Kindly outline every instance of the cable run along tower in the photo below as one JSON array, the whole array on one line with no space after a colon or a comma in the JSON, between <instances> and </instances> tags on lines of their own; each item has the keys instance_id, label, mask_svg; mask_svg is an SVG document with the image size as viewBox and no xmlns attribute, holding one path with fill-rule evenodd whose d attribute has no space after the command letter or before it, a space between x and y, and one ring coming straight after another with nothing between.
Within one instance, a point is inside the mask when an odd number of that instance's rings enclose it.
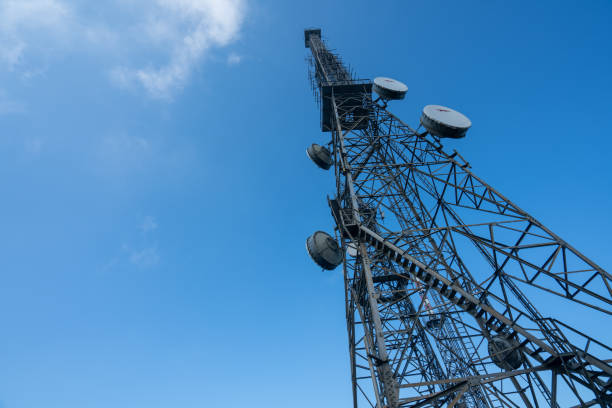
<instances>
[{"instance_id":1,"label":"cable run along tower","mask_svg":"<svg viewBox=\"0 0 612 408\"><path fill-rule=\"evenodd\" d=\"M470 166L457 151L445 152L441 139L464 137L472 122L456 110L437 105L425 106L417 130L410 127L387 110L389 101L403 99L408 87L393 79L357 80L338 55L327 48L319 29L306 29L305 45L310 51L310 77L321 114L321 129L329 138L329 143L311 145L306 151L316 166L335 173L336 190L328 202L336 227L334 236L318 230L307 239L307 250L315 262L325 270L343 266L353 403L355 407L534 407L612 407L612 350L610 346L567 324L542 314L536 306L540 296L569 312L592 316L611 327L612 276L473 173Z\"/></svg>"}]
</instances>

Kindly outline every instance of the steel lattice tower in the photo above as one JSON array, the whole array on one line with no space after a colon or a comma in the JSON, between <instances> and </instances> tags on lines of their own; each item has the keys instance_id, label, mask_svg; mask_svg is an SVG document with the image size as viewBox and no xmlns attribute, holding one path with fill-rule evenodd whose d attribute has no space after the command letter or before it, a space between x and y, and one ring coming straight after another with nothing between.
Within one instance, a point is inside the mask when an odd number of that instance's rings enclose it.
<instances>
[{"instance_id":1,"label":"steel lattice tower","mask_svg":"<svg viewBox=\"0 0 612 408\"><path fill-rule=\"evenodd\" d=\"M318 231L307 242L308 250L318 264L327 269L343 264L346 310L354 407L529 407L612 406L612 348L559 320L542 316L533 302L539 294L555 295L562 306L580 313L595 313L604 325L610 326L612 298L612 276L474 174L459 152L446 153L437 137L422 126L414 130L387 110L387 98L372 98L372 81L355 79L338 56L326 47L319 28L305 30L305 46L310 49L310 76L321 113L321 128L331 135L330 149L313 144L308 155L321 167L334 169L337 195L328 201L336 226L336 239Z\"/></svg>"}]
</instances>

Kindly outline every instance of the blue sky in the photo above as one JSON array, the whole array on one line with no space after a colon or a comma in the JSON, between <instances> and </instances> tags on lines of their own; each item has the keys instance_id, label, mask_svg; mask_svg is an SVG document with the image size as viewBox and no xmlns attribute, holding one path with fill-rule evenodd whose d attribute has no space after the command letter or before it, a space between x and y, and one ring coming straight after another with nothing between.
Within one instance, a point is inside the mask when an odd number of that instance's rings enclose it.
<instances>
[{"instance_id":1,"label":"blue sky","mask_svg":"<svg viewBox=\"0 0 612 408\"><path fill-rule=\"evenodd\" d=\"M0 296L0 408L137 407L350 406L350 391L341 272L322 272L309 260L303 241L313 230L333 228L324 197L333 192L333 176L314 167L305 156L306 145L327 140L318 127L318 113L307 80L302 28L316 25L361 77L392 76L409 85L406 100L392 104L391 111L415 125L425 104L443 104L465 112L475 124L465 139L447 143L447 148L457 148L471 163L475 172L607 270L612 269L610 245L612 186L609 156L611 141L612 52L610 48L612 5L609 1L464 1L335 1L290 2L267 0L110 0L94 3L83 0L0 0L0 253L2 257ZM608 317L586 320L586 329L610 340Z\"/></svg>"}]
</instances>

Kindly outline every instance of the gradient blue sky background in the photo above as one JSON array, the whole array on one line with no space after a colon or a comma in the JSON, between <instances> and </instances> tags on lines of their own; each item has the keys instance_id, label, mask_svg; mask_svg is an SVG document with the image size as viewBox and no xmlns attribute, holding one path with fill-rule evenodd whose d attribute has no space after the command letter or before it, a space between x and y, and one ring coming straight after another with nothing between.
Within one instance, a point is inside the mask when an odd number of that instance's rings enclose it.
<instances>
[{"instance_id":1,"label":"gradient blue sky background","mask_svg":"<svg viewBox=\"0 0 612 408\"><path fill-rule=\"evenodd\" d=\"M466 113L474 124L466 139L449 143L470 161L475 172L606 269L612 269L610 244L612 188L610 164L612 72L612 3L608 1L405 1L143 0L0 0L0 381L0 408L275 407L350 406L350 391L341 272L320 272L304 251L304 239L315 229L332 230L324 196L333 192L333 176L314 167L303 152L308 144L326 140L319 130L318 113L307 80L302 28L316 25L362 77L392 76L410 86L406 100L392 105L391 110L415 126L424 104L445 104ZM578 309L565 317L610 342L610 319L602 316L584 320Z\"/></svg>"}]
</instances>

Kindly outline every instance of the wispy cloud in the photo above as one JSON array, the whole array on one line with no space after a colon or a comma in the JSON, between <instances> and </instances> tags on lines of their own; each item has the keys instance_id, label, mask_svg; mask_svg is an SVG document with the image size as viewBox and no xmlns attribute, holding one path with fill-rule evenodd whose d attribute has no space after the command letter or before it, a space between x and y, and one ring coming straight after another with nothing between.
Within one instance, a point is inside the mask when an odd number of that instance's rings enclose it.
<instances>
[{"instance_id":1,"label":"wispy cloud","mask_svg":"<svg viewBox=\"0 0 612 408\"><path fill-rule=\"evenodd\" d=\"M171 41L169 60L165 65L157 67L136 68L116 67L110 75L120 86L128 86L135 82L143 86L150 96L160 99L170 99L176 89L180 89L186 82L197 64L204 58L207 51L213 47L226 45L237 38L245 12L245 4L243 0L157 0L157 8L151 10L143 31L154 42Z\"/></svg>"},{"instance_id":2,"label":"wispy cloud","mask_svg":"<svg viewBox=\"0 0 612 408\"><path fill-rule=\"evenodd\" d=\"M1 0L0 5L0 61L13 71L22 61L24 54L29 47L35 35L42 33L46 36L64 32L71 15L70 10L66 4L59 0Z\"/></svg>"},{"instance_id":3,"label":"wispy cloud","mask_svg":"<svg viewBox=\"0 0 612 408\"><path fill-rule=\"evenodd\" d=\"M151 268L157 265L161 259L156 245L148 245L137 250L131 249L127 246L123 247L129 252L129 262L141 268ZM150 234L154 233L158 228L158 224L153 216L145 216L139 228L144 235L143 238L145 242L149 241L151 238Z\"/></svg>"},{"instance_id":4,"label":"wispy cloud","mask_svg":"<svg viewBox=\"0 0 612 408\"><path fill-rule=\"evenodd\" d=\"M190 168L197 163L198 153L190 144L179 141L172 135L166 135L161 132L149 132L145 134L136 130L128 131L124 129L114 129L94 136L84 147L83 153L87 158L87 168L101 180L117 185L134 182L142 177L180 177Z\"/></svg>"},{"instance_id":5,"label":"wispy cloud","mask_svg":"<svg viewBox=\"0 0 612 408\"><path fill-rule=\"evenodd\" d=\"M235 65L239 64L242 60L242 56L239 55L235 53L230 53L228 56L227 61L228 65Z\"/></svg>"},{"instance_id":6,"label":"wispy cloud","mask_svg":"<svg viewBox=\"0 0 612 408\"><path fill-rule=\"evenodd\" d=\"M0 4L0 18L3 30L14 31L21 28L32 28L51 27L55 28L63 24L69 13L69 9L63 1L59 0L3 0Z\"/></svg>"},{"instance_id":7,"label":"wispy cloud","mask_svg":"<svg viewBox=\"0 0 612 408\"><path fill-rule=\"evenodd\" d=\"M0 116L5 115L23 113L25 112L25 105L22 103L11 99L4 90L0 89Z\"/></svg>"},{"instance_id":8,"label":"wispy cloud","mask_svg":"<svg viewBox=\"0 0 612 408\"><path fill-rule=\"evenodd\" d=\"M111 81L123 88L143 88L149 96L157 99L170 100L175 93L186 85L197 67L214 48L227 46L238 38L246 11L246 0L132 0L126 3L116 2L107 3L104 7L115 7L112 12L122 16L121 23L116 23L115 19L101 20L79 10L79 3L72 0L0 0L0 65L13 71L21 66L30 49L37 45L41 50L57 47L43 47L39 44L56 40L74 51L103 53L113 46L116 52L111 52L105 69L109 69Z\"/></svg>"},{"instance_id":9,"label":"wispy cloud","mask_svg":"<svg viewBox=\"0 0 612 408\"><path fill-rule=\"evenodd\" d=\"M144 217L138 226L138 230L142 233L137 237L134 236L131 243L124 243L121 247L122 255L111 258L103 268L106 271L111 270L120 265L128 265L135 266L141 269L150 269L155 267L160 263L161 257L155 237L159 227L155 217L149 215ZM135 244L135 241L140 241L140 244Z\"/></svg>"},{"instance_id":10,"label":"wispy cloud","mask_svg":"<svg viewBox=\"0 0 612 408\"><path fill-rule=\"evenodd\" d=\"M16 39L12 41L3 41L2 49L0 47L0 62L4 63L12 71L19 63L21 59L26 46L24 42Z\"/></svg>"},{"instance_id":11,"label":"wispy cloud","mask_svg":"<svg viewBox=\"0 0 612 408\"><path fill-rule=\"evenodd\" d=\"M135 251L131 251L129 259L132 264L137 266L141 268L150 268L155 266L159 263L160 257L156 247L150 247Z\"/></svg>"},{"instance_id":12,"label":"wispy cloud","mask_svg":"<svg viewBox=\"0 0 612 408\"><path fill-rule=\"evenodd\" d=\"M158 228L158 224L153 216L145 216L140 228L143 233L148 233L154 231Z\"/></svg>"}]
</instances>

